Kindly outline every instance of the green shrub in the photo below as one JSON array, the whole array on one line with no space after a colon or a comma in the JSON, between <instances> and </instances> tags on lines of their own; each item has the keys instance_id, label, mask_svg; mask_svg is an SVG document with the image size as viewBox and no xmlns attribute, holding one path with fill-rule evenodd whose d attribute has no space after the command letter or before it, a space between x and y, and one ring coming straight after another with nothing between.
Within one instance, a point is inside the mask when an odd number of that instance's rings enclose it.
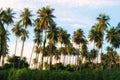
<instances>
[{"instance_id":1,"label":"green shrub","mask_svg":"<svg viewBox=\"0 0 120 80\"><path fill-rule=\"evenodd\" d=\"M10 70L0 70L0 80L7 80L8 75L9 71Z\"/></svg>"},{"instance_id":2,"label":"green shrub","mask_svg":"<svg viewBox=\"0 0 120 80\"><path fill-rule=\"evenodd\" d=\"M120 80L120 71L112 70L97 70L85 69L81 71L72 72L66 71L55 71L51 70L51 71L44 70L40 70L24 69L9 69L7 70L0 70L0 80Z\"/></svg>"}]
</instances>

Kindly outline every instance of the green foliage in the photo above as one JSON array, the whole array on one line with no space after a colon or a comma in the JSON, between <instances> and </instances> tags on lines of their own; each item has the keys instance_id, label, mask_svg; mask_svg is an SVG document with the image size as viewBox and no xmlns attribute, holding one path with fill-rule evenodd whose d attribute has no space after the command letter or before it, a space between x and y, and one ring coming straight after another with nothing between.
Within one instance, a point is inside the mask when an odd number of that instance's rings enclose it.
<instances>
[{"instance_id":1,"label":"green foliage","mask_svg":"<svg viewBox=\"0 0 120 80\"><path fill-rule=\"evenodd\" d=\"M0 80L7 80L8 75L9 71L10 70L0 70Z\"/></svg>"},{"instance_id":2,"label":"green foliage","mask_svg":"<svg viewBox=\"0 0 120 80\"><path fill-rule=\"evenodd\" d=\"M23 58L21 61L19 56L11 56L13 57L8 57L8 60L7 58L8 63L6 63L3 67L3 69L7 69L11 68L15 67L13 68L18 68L19 60L20 62L20 68L28 68L29 66L28 61L27 63L26 58Z\"/></svg>"},{"instance_id":3,"label":"green foliage","mask_svg":"<svg viewBox=\"0 0 120 80\"><path fill-rule=\"evenodd\" d=\"M120 71L112 70L95 70L87 69L80 71L71 72L67 71L51 71L43 70L45 71L41 70L35 70L27 69L23 68L25 69L14 69L4 70L0 70L0 80L119 80L120 78Z\"/></svg>"}]
</instances>

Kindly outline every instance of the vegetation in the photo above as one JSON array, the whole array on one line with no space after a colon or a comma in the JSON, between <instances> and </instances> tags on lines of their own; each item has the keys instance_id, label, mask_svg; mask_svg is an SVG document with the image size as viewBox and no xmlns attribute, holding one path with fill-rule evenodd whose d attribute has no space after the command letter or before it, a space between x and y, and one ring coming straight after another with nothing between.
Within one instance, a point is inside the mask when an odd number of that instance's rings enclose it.
<instances>
[{"instance_id":1,"label":"vegetation","mask_svg":"<svg viewBox=\"0 0 120 80\"><path fill-rule=\"evenodd\" d=\"M55 17L53 13L55 9L53 9L48 6L42 8L37 11L37 17L38 18L34 19L32 13L28 8L24 8L24 9L21 13L19 19L16 24L14 21L14 14L13 10L9 8L5 10L1 9L0 10L0 61L1 65L0 76L0 80L53 80L74 80L89 80L118 80L120 72L116 70L120 70L120 56L116 49L120 47L120 23L115 27L110 25L109 20L110 20L109 16L105 15L106 14L101 14L96 18L97 22L92 27L90 31L89 32L88 36L85 36L84 31L80 28L75 31L74 32L72 37L67 31L62 28L57 26L54 19ZM28 30L30 26L33 26L34 34L34 38L33 43L34 43L30 58L30 62L28 63L26 59L23 56L24 47L26 39L30 36L29 34L29 30ZM16 38L16 39L15 49L13 57L9 56L9 47L8 43L9 39L9 30L6 28L13 25L11 24L15 24L13 28L12 27L12 31ZM20 56L16 56L17 44L18 39L21 39L22 43L21 53ZM32 60L34 64L34 69L38 69L40 70L35 70L29 69L28 68L31 64ZM110 44L106 47L106 51L103 52L104 43L106 43ZM93 42L93 47L89 48L88 45L92 44ZM34 59L32 58L34 52L36 55ZM7 63L5 63L4 64L6 56L7 58ZM21 68L27 68L27 69L19 69ZM50 70L54 70L52 71L47 71L46 70ZM57 46L59 43L60 47ZM41 70L46 69L43 71ZM29 54L31 53L26 53ZM12 68L14 69L9 69Z\"/></svg>"},{"instance_id":2,"label":"vegetation","mask_svg":"<svg viewBox=\"0 0 120 80\"><path fill-rule=\"evenodd\" d=\"M9 70L0 70L0 80L57 80L55 79L60 80L119 80L120 78L120 73L119 71L107 70L102 71L100 70L95 71L97 70L90 70L88 69L80 71L82 72L77 72L61 71L49 71L43 70L45 71L38 70L22 69L16 70L18 69L11 69Z\"/></svg>"}]
</instances>

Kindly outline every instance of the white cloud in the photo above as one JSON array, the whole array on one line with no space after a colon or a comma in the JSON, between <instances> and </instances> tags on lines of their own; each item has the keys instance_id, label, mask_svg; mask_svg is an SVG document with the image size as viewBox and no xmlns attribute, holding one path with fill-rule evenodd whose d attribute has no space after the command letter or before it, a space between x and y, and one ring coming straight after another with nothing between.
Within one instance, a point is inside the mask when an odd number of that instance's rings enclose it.
<instances>
[{"instance_id":1,"label":"white cloud","mask_svg":"<svg viewBox=\"0 0 120 80\"><path fill-rule=\"evenodd\" d=\"M59 21L63 23L64 23L64 22L69 24L70 26L68 27L72 27L76 29L81 28L91 27L94 23L95 24L96 21L94 21L96 20L91 18L91 17L84 15L79 15L78 17L74 16L73 17L69 16L70 17L64 17L64 16L60 18L58 18Z\"/></svg>"},{"instance_id":2,"label":"white cloud","mask_svg":"<svg viewBox=\"0 0 120 80\"><path fill-rule=\"evenodd\" d=\"M23 9L24 7L28 7L32 9L38 9L40 7L47 5L54 6L58 6L71 7L90 7L94 8L99 7L105 7L116 6L120 6L120 1L118 0L113 1L115 0L0 0L0 7L9 7L17 9ZM67 3L67 6L66 5Z\"/></svg>"},{"instance_id":3,"label":"white cloud","mask_svg":"<svg viewBox=\"0 0 120 80\"><path fill-rule=\"evenodd\" d=\"M52 0L48 0L45 2L47 2L51 4L55 4L53 5L57 4L55 5L61 5L66 6L67 3L67 7L70 6L68 7L74 6L72 7L77 7L81 6L82 8L82 6L87 7L95 7L93 8L98 7L105 7L109 6L107 7L112 6L116 6L120 5L120 1L118 0L113 1L115 0L56 0L58 1Z\"/></svg>"}]
</instances>

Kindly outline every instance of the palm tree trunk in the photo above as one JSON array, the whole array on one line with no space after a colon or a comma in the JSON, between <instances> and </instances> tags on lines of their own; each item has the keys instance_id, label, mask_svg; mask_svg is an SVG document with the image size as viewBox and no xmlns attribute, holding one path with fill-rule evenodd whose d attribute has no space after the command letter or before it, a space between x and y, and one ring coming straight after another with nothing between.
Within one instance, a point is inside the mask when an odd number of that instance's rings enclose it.
<instances>
[{"instance_id":1,"label":"palm tree trunk","mask_svg":"<svg viewBox=\"0 0 120 80\"><path fill-rule=\"evenodd\" d=\"M81 56L82 57L80 61L80 70L81 72L82 68L83 57Z\"/></svg>"},{"instance_id":2,"label":"palm tree trunk","mask_svg":"<svg viewBox=\"0 0 120 80\"><path fill-rule=\"evenodd\" d=\"M37 70L39 67L39 54L37 54Z\"/></svg>"},{"instance_id":3,"label":"palm tree trunk","mask_svg":"<svg viewBox=\"0 0 120 80\"><path fill-rule=\"evenodd\" d=\"M23 54L24 46L24 42L26 41L23 40L21 52L20 57L20 59L18 67L19 69L21 65L20 66L21 62L20 64Z\"/></svg>"},{"instance_id":4,"label":"palm tree trunk","mask_svg":"<svg viewBox=\"0 0 120 80\"><path fill-rule=\"evenodd\" d=\"M41 64L43 70L43 57L45 52L45 48L46 40L46 30L45 33L45 37L43 43L43 53L41 59ZM44 32L43 33L44 35Z\"/></svg>"},{"instance_id":5,"label":"palm tree trunk","mask_svg":"<svg viewBox=\"0 0 120 80\"><path fill-rule=\"evenodd\" d=\"M53 49L53 45L51 43L51 47L50 58L50 69L51 71L52 63L52 59Z\"/></svg>"},{"instance_id":6,"label":"palm tree trunk","mask_svg":"<svg viewBox=\"0 0 120 80\"><path fill-rule=\"evenodd\" d=\"M72 58L70 54L69 56L69 64L71 64L71 58Z\"/></svg>"},{"instance_id":7,"label":"palm tree trunk","mask_svg":"<svg viewBox=\"0 0 120 80\"><path fill-rule=\"evenodd\" d=\"M65 65L65 59L66 55L64 55L63 58L63 65Z\"/></svg>"},{"instance_id":8,"label":"palm tree trunk","mask_svg":"<svg viewBox=\"0 0 120 80\"><path fill-rule=\"evenodd\" d=\"M21 52L20 58L22 58L24 49L24 42L26 41L23 40Z\"/></svg>"},{"instance_id":9,"label":"palm tree trunk","mask_svg":"<svg viewBox=\"0 0 120 80\"><path fill-rule=\"evenodd\" d=\"M18 38L16 36L16 42L15 46L14 57L16 55L17 47L17 42Z\"/></svg>"},{"instance_id":10,"label":"palm tree trunk","mask_svg":"<svg viewBox=\"0 0 120 80\"><path fill-rule=\"evenodd\" d=\"M29 64L30 66L32 58L34 50L35 44L36 43L34 43L31 54Z\"/></svg>"},{"instance_id":11,"label":"palm tree trunk","mask_svg":"<svg viewBox=\"0 0 120 80\"><path fill-rule=\"evenodd\" d=\"M18 38L16 36L16 41L15 46L14 57L16 54L17 46L17 42ZM15 60L14 58L13 68L15 68Z\"/></svg>"},{"instance_id":12,"label":"palm tree trunk","mask_svg":"<svg viewBox=\"0 0 120 80\"><path fill-rule=\"evenodd\" d=\"M3 54L2 59L2 68L4 64L4 62L5 54Z\"/></svg>"}]
</instances>

